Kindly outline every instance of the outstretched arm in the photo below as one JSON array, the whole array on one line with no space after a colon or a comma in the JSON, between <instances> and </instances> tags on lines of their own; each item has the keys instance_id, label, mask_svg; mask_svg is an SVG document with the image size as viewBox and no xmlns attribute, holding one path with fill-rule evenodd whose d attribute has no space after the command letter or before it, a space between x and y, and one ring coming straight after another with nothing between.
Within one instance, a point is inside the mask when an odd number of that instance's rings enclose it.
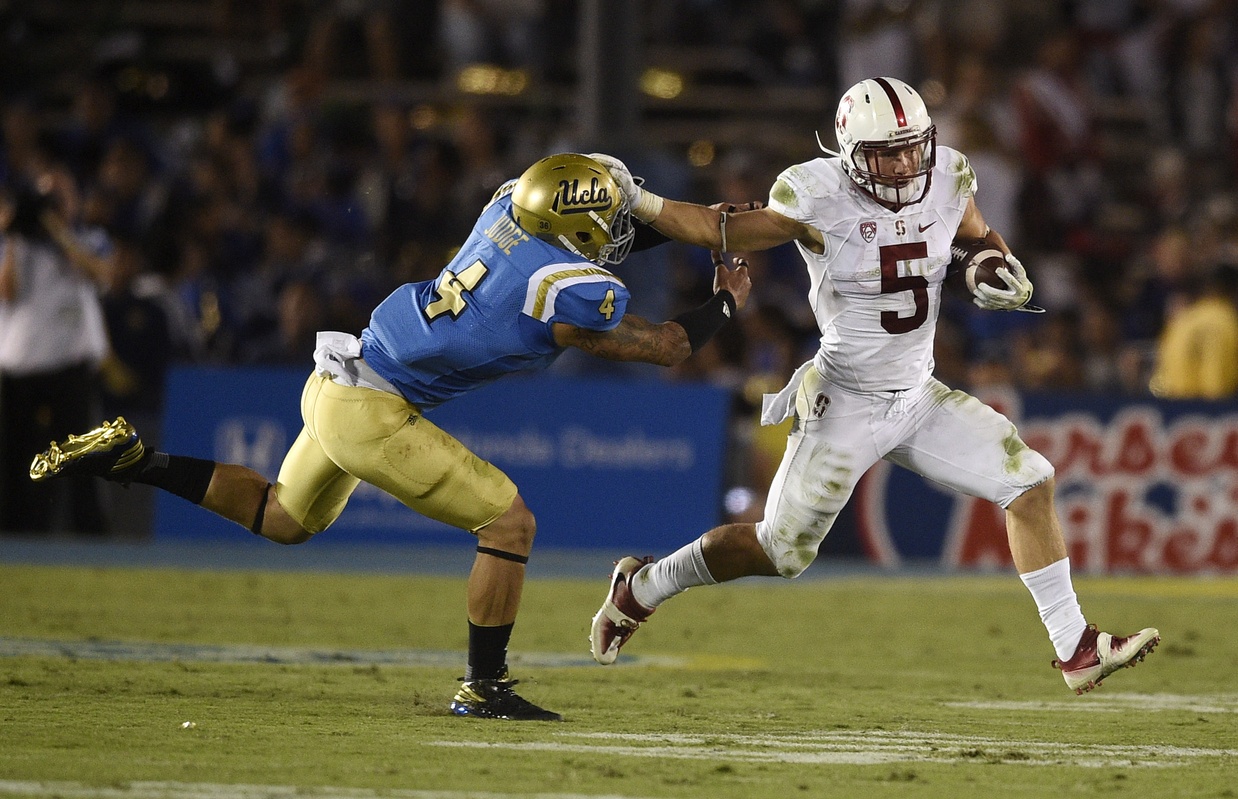
<instances>
[{"instance_id":1,"label":"outstretched arm","mask_svg":"<svg viewBox=\"0 0 1238 799\"><path fill-rule=\"evenodd\" d=\"M589 156L605 166L622 190L635 216L670 238L714 250L733 252L765 250L791 241L799 241L815 252L823 252L824 241L819 231L767 208L731 213L716 205L710 207L663 198L645 189L620 160L602 153L593 153Z\"/></svg>"},{"instance_id":2,"label":"outstretched arm","mask_svg":"<svg viewBox=\"0 0 1238 799\"><path fill-rule=\"evenodd\" d=\"M798 239L805 242L820 241L820 234L803 224L767 208L736 213L729 213L700 205L665 199L660 214L649 223L660 232L675 240L711 249L732 252L748 252L764 250Z\"/></svg>"},{"instance_id":3,"label":"outstretched arm","mask_svg":"<svg viewBox=\"0 0 1238 799\"><path fill-rule=\"evenodd\" d=\"M746 304L751 285L747 266L743 259L735 259L736 269L726 268L720 253L715 255L714 297L700 307L661 324L651 322L634 314L625 314L617 326L609 331L596 331L561 323L553 324L553 334L558 345L576 347L595 356L612 360L651 363L664 366L673 366L683 361L703 345Z\"/></svg>"},{"instance_id":4,"label":"outstretched arm","mask_svg":"<svg viewBox=\"0 0 1238 799\"><path fill-rule=\"evenodd\" d=\"M573 346L591 355L611 360L652 363L663 366L673 366L685 360L692 352L684 328L673 322L654 323L631 313L624 316L618 326L608 331L596 331L560 323L554 324L554 336L559 346Z\"/></svg>"}]
</instances>

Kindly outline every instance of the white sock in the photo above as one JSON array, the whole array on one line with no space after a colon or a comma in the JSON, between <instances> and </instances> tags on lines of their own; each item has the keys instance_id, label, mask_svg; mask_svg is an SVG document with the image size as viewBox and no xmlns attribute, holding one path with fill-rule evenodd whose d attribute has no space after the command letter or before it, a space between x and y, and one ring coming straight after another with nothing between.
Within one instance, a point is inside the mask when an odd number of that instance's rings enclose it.
<instances>
[{"instance_id":1,"label":"white sock","mask_svg":"<svg viewBox=\"0 0 1238 799\"><path fill-rule=\"evenodd\" d=\"M716 584L705 563L701 539L699 538L670 555L642 568L633 577L631 584L632 596L644 607L655 608L668 599L694 586Z\"/></svg>"},{"instance_id":2,"label":"white sock","mask_svg":"<svg viewBox=\"0 0 1238 799\"><path fill-rule=\"evenodd\" d=\"M1041 569L1019 575L1032 595L1059 660L1065 661L1072 657L1087 625L1071 582L1069 559L1064 558Z\"/></svg>"}]
</instances>

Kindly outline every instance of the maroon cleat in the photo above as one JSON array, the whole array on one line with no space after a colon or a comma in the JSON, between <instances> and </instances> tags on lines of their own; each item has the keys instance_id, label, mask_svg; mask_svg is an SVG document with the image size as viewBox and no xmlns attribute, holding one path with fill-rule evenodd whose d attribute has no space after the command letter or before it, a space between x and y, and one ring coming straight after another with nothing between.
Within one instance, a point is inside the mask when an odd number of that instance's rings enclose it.
<instances>
[{"instance_id":1,"label":"maroon cleat","mask_svg":"<svg viewBox=\"0 0 1238 799\"><path fill-rule=\"evenodd\" d=\"M1067 661L1052 660L1052 665L1061 670L1066 683L1076 694L1080 695L1095 688L1105 678L1120 668L1134 666L1153 650L1160 641L1159 631L1154 628L1146 628L1130 636L1116 637L1104 632L1099 632L1094 625L1088 625L1072 657Z\"/></svg>"},{"instance_id":2,"label":"maroon cleat","mask_svg":"<svg viewBox=\"0 0 1238 799\"><path fill-rule=\"evenodd\" d=\"M634 599L630 586L631 578L644 566L655 560L651 557L640 559L628 556L617 562L612 573L610 590L604 603L593 619L590 636L591 651L594 658L599 664L608 665L614 663L621 648L641 624L655 611L643 606Z\"/></svg>"}]
</instances>

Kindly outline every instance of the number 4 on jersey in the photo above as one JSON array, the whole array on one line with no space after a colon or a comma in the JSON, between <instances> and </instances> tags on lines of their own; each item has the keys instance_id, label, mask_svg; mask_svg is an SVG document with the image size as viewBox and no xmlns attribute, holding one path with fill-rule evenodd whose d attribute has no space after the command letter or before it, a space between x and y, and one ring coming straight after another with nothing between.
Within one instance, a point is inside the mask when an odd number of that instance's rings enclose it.
<instances>
[{"instance_id":1,"label":"number 4 on jersey","mask_svg":"<svg viewBox=\"0 0 1238 799\"><path fill-rule=\"evenodd\" d=\"M609 321L615 312L615 304L614 306L615 291L608 289L603 301L599 307L599 312L603 315L605 319Z\"/></svg>"},{"instance_id":2,"label":"number 4 on jersey","mask_svg":"<svg viewBox=\"0 0 1238 799\"><path fill-rule=\"evenodd\" d=\"M474 290L488 273L488 268L479 259L457 275L449 270L445 270L436 289L438 299L426 306L424 312L431 322L443 314L449 314L454 321L468 307L463 292Z\"/></svg>"}]
</instances>

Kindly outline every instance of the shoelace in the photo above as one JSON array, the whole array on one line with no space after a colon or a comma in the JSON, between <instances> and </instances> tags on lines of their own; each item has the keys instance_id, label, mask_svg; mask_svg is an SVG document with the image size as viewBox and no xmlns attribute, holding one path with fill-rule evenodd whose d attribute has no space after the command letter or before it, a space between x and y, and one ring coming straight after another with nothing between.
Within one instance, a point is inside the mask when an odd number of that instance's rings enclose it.
<instances>
[{"instance_id":1,"label":"shoelace","mask_svg":"<svg viewBox=\"0 0 1238 799\"><path fill-rule=\"evenodd\" d=\"M510 686L505 686L501 691L506 702L522 710L527 709L541 711L542 709L522 697L511 690Z\"/></svg>"}]
</instances>

